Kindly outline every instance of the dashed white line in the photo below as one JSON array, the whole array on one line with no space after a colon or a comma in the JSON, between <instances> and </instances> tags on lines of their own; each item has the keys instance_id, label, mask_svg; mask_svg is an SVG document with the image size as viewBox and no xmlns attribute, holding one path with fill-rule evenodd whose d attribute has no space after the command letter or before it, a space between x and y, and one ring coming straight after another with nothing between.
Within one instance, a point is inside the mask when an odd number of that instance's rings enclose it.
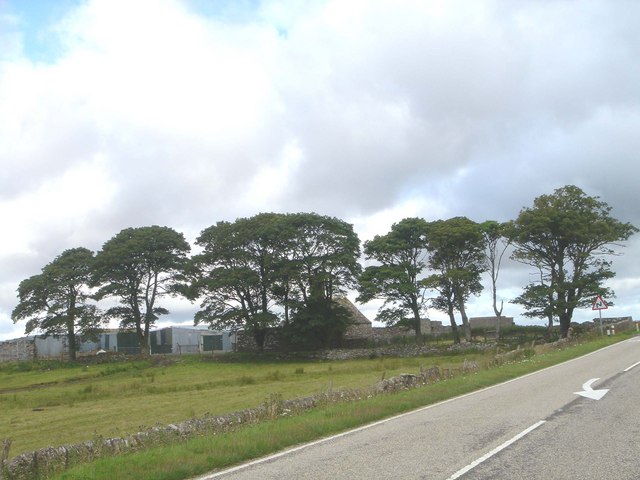
<instances>
[{"instance_id":1,"label":"dashed white line","mask_svg":"<svg viewBox=\"0 0 640 480\"><path fill-rule=\"evenodd\" d=\"M497 447L478 459L452 475L446 480L455 480L490 458L506 448L546 422L545 420L541 420L514 437Z\"/></svg>"},{"instance_id":2,"label":"dashed white line","mask_svg":"<svg viewBox=\"0 0 640 480\"><path fill-rule=\"evenodd\" d=\"M624 370L624 372L627 372L637 366L640 365L640 362L638 362L634 364Z\"/></svg>"}]
</instances>

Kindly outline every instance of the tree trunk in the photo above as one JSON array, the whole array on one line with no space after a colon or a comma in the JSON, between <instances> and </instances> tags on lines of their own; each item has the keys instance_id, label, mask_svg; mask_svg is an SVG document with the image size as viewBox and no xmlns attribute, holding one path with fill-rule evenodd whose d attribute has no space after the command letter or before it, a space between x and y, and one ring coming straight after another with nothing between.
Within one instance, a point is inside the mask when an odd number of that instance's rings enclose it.
<instances>
[{"instance_id":1,"label":"tree trunk","mask_svg":"<svg viewBox=\"0 0 640 480\"><path fill-rule=\"evenodd\" d=\"M571 319L571 318L568 314L564 313L562 314L561 314L559 319L560 321L560 330L561 338L567 338L569 330Z\"/></svg>"},{"instance_id":2,"label":"tree trunk","mask_svg":"<svg viewBox=\"0 0 640 480\"><path fill-rule=\"evenodd\" d=\"M421 323L420 313L417 304L417 302L413 298L411 307L414 317L414 329L416 338L420 339L422 338Z\"/></svg>"},{"instance_id":3,"label":"tree trunk","mask_svg":"<svg viewBox=\"0 0 640 480\"><path fill-rule=\"evenodd\" d=\"M75 335L76 307L76 302L77 296L75 288L71 288L69 302L67 306L67 317L66 321L68 348L69 360L74 361L76 360L76 352L78 348Z\"/></svg>"},{"instance_id":4,"label":"tree trunk","mask_svg":"<svg viewBox=\"0 0 640 480\"><path fill-rule=\"evenodd\" d=\"M461 315L461 318L464 330L465 340L470 343L471 339L471 330L465 307L463 300L459 298L457 303L458 305L458 309Z\"/></svg>"},{"instance_id":5,"label":"tree trunk","mask_svg":"<svg viewBox=\"0 0 640 480\"><path fill-rule=\"evenodd\" d=\"M460 337L456 322L454 312L452 304L448 309L448 313L452 330L453 338L455 344L459 344L460 342Z\"/></svg>"},{"instance_id":6,"label":"tree trunk","mask_svg":"<svg viewBox=\"0 0 640 480\"><path fill-rule=\"evenodd\" d=\"M77 345L74 328L74 322L72 318L67 324L67 332L68 348L69 360L75 361L77 356L76 353L77 349Z\"/></svg>"},{"instance_id":7,"label":"tree trunk","mask_svg":"<svg viewBox=\"0 0 640 480\"><path fill-rule=\"evenodd\" d=\"M464 330L465 339L467 342L471 342L471 329L470 324L463 305L460 312L461 313L461 317Z\"/></svg>"},{"instance_id":8,"label":"tree trunk","mask_svg":"<svg viewBox=\"0 0 640 480\"><path fill-rule=\"evenodd\" d=\"M264 352L264 348L266 336L266 330L264 329L258 328L260 329L255 329L253 332L253 336L255 341L260 353Z\"/></svg>"},{"instance_id":9,"label":"tree trunk","mask_svg":"<svg viewBox=\"0 0 640 480\"><path fill-rule=\"evenodd\" d=\"M142 344L140 345L141 349L142 356L148 357L151 355L150 346L150 321L145 321L144 331Z\"/></svg>"},{"instance_id":10,"label":"tree trunk","mask_svg":"<svg viewBox=\"0 0 640 480\"><path fill-rule=\"evenodd\" d=\"M494 284L493 302L493 306L494 312L496 316L496 339L499 340L500 338L500 334L501 320L503 308L503 301L501 301L501 306L499 310L497 307L497 300L495 290L495 286Z\"/></svg>"}]
</instances>

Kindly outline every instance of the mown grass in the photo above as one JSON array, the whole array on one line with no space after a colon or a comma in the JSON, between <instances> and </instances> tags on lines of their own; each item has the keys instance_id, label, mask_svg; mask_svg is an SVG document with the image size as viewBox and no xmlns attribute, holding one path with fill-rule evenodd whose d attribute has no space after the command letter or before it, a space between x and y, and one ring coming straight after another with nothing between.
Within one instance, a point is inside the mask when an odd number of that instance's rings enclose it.
<instances>
[{"instance_id":1,"label":"mown grass","mask_svg":"<svg viewBox=\"0 0 640 480\"><path fill-rule=\"evenodd\" d=\"M79 466L61 474L57 478L66 480L93 479L182 479L231 466L238 463L374 421L444 400L492 385L584 355L628 337L620 336L616 338L603 338L559 350L554 349L519 362L507 364L470 375L457 377L420 388L391 395L379 396L363 401L330 405L296 416L267 421L241 428L236 431L220 435L194 438L182 443L162 446L143 451L112 458L107 458L88 464Z\"/></svg>"},{"instance_id":2,"label":"mown grass","mask_svg":"<svg viewBox=\"0 0 640 480\"><path fill-rule=\"evenodd\" d=\"M0 440L7 437L12 439L10 457L43 447L79 442L98 436L107 438L123 436L161 424L169 424L208 414L217 415L257 406L273 393L285 399L311 395L333 389L359 388L400 373L415 373L423 366L455 367L466 359L480 358L480 354L468 354L464 357L388 358L336 362L268 361L232 363L213 362L208 357L186 356L164 362L141 361L110 364L70 365L41 362L33 365L23 364L5 365L0 370Z\"/></svg>"}]
</instances>

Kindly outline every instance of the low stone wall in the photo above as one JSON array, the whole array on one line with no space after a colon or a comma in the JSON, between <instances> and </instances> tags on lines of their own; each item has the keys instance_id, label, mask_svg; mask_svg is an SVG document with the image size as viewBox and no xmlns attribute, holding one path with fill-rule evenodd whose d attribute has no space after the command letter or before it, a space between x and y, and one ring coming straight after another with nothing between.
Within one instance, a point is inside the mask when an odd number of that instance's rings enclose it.
<instances>
[{"instance_id":1,"label":"low stone wall","mask_svg":"<svg viewBox=\"0 0 640 480\"><path fill-rule=\"evenodd\" d=\"M36 359L36 350L35 341L30 338L21 338L19 339L11 340L0 342L0 362L15 361L26 361Z\"/></svg>"},{"instance_id":2,"label":"low stone wall","mask_svg":"<svg viewBox=\"0 0 640 480\"><path fill-rule=\"evenodd\" d=\"M21 480L45 478L78 464L88 462L99 458L138 450L161 444L184 440L197 435L208 434L218 434L232 430L240 426L257 422L262 420L294 415L323 405L360 400L383 394L401 391L435 382L459 374L464 374L478 370L478 365L474 362L465 362L463 367L455 370L441 369L436 366L421 370L420 374L404 374L383 380L368 388L353 390L329 391L313 396L283 401L279 395L273 395L258 407L220 416L207 416L165 426L159 426L126 437L105 439L100 437L93 440L77 444L46 448L22 454L11 460L7 460L9 448L5 440L5 452L0 460L0 479L13 480Z\"/></svg>"},{"instance_id":3,"label":"low stone wall","mask_svg":"<svg viewBox=\"0 0 640 480\"><path fill-rule=\"evenodd\" d=\"M320 360L346 360L361 359L383 357L413 357L439 353L443 349L417 344L408 344L406 345L390 345L372 348L350 349L333 349L309 354L308 358ZM462 343L460 344L452 344L445 350L450 351L462 352L466 350L490 350L496 347L496 343Z\"/></svg>"}]
</instances>

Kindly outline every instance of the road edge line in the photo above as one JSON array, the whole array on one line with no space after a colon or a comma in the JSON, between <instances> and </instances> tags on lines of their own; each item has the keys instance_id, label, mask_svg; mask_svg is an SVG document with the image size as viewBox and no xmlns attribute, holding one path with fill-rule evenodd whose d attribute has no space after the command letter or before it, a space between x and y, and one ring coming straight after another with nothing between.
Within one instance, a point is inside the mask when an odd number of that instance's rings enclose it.
<instances>
[{"instance_id":1,"label":"road edge line","mask_svg":"<svg viewBox=\"0 0 640 480\"><path fill-rule=\"evenodd\" d=\"M500 452L505 449L531 432L545 423L545 420L541 420L505 442L460 470L455 473L446 480L455 480Z\"/></svg>"},{"instance_id":2,"label":"road edge line","mask_svg":"<svg viewBox=\"0 0 640 480\"><path fill-rule=\"evenodd\" d=\"M411 415L427 410L467 397L523 379L540 373L578 360L582 358L596 354L607 349L621 345L631 340L629 339L602 348L586 354L555 365L550 366L522 376L516 377L507 381L444 400L387 418L330 436L323 438L278 452L273 454L228 468L217 472L205 474L202 476L194 477L194 480L210 480L228 474L232 473L294 453L301 450L355 433Z\"/></svg>"}]
</instances>

